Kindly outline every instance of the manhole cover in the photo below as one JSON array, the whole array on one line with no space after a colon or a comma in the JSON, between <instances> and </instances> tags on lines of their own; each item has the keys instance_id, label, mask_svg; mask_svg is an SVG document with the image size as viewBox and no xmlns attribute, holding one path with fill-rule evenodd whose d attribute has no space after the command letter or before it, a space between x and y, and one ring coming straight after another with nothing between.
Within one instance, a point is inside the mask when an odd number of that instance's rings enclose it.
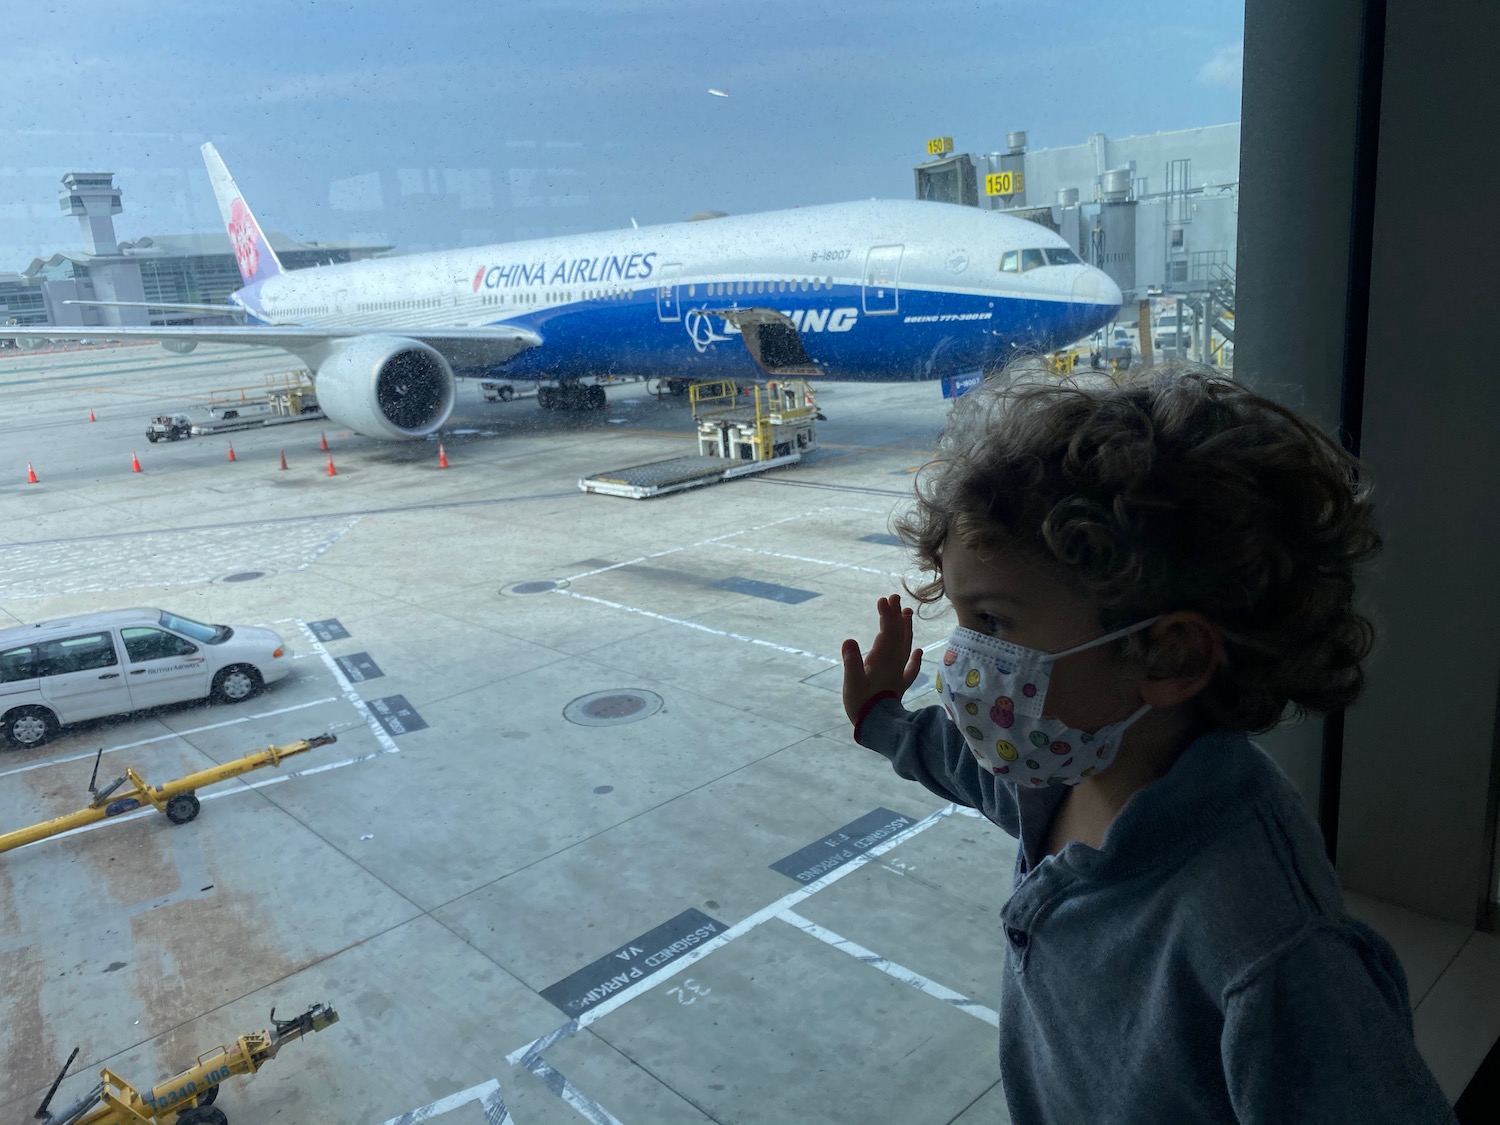
<instances>
[{"instance_id":1,"label":"manhole cover","mask_svg":"<svg viewBox=\"0 0 1500 1125\"><path fill-rule=\"evenodd\" d=\"M521 596L535 595L565 588L567 581L545 580L528 580L509 585L501 589L501 594Z\"/></svg>"},{"instance_id":2,"label":"manhole cover","mask_svg":"<svg viewBox=\"0 0 1500 1125\"><path fill-rule=\"evenodd\" d=\"M633 689L617 690L591 693L571 701L564 709L564 718L578 725L591 726L618 725L638 721L658 712L664 706L662 698L652 692Z\"/></svg>"},{"instance_id":3,"label":"manhole cover","mask_svg":"<svg viewBox=\"0 0 1500 1125\"><path fill-rule=\"evenodd\" d=\"M224 582L242 582L254 580L264 577L266 572L262 571L245 571L228 575L220 580Z\"/></svg>"}]
</instances>

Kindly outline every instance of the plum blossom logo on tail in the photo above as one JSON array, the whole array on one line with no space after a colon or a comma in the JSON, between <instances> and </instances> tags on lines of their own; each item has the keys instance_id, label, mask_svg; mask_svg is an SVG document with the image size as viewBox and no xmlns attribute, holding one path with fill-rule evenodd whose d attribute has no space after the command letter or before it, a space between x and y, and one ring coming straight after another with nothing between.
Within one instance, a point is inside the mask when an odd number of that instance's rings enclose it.
<instances>
[{"instance_id":1,"label":"plum blossom logo on tail","mask_svg":"<svg viewBox=\"0 0 1500 1125\"><path fill-rule=\"evenodd\" d=\"M261 234L252 216L241 198L235 198L231 204L231 216L227 226L234 253L242 275L247 281L254 277L259 265L259 251L258 244Z\"/></svg>"}]
</instances>

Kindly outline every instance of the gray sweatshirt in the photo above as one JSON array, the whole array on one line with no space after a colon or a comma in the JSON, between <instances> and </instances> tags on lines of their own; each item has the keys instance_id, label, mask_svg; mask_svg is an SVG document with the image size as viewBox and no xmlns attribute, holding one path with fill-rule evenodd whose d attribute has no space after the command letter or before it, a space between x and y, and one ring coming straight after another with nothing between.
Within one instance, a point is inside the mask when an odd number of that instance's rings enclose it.
<instances>
[{"instance_id":1,"label":"gray sweatshirt","mask_svg":"<svg viewBox=\"0 0 1500 1125\"><path fill-rule=\"evenodd\" d=\"M1063 789L1017 790L980 767L955 726L937 706L912 713L888 698L872 706L857 730L857 741L889 758L898 774L953 802L974 808L1020 841L1012 894L1000 912L1005 950L999 1012L1002 1079L1013 1125L1336 1125L1450 1125L1455 1120L1447 1100L1415 1048L1405 975L1387 942L1348 914L1319 835L1285 776L1244 734L1221 730L1193 741L1165 777L1135 794L1111 824L1098 851L1075 840L1054 857L1045 856L1046 835Z\"/></svg>"}]
</instances>

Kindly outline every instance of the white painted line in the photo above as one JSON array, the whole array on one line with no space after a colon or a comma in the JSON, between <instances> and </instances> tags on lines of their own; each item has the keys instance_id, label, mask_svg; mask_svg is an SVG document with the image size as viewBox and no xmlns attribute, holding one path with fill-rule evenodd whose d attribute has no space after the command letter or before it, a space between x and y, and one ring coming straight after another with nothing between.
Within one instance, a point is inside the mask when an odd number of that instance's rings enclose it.
<instances>
[{"instance_id":1,"label":"white painted line","mask_svg":"<svg viewBox=\"0 0 1500 1125\"><path fill-rule=\"evenodd\" d=\"M581 1091L569 1080L539 1056L534 1056L527 1062L527 1068L546 1085L548 1089L562 1099L593 1125L623 1125L620 1121Z\"/></svg>"},{"instance_id":2,"label":"white painted line","mask_svg":"<svg viewBox=\"0 0 1500 1125\"><path fill-rule=\"evenodd\" d=\"M513 1120L503 1100L499 1082L493 1079L388 1120L382 1125L419 1125L472 1102L479 1102L484 1113L486 1125L511 1125Z\"/></svg>"},{"instance_id":3,"label":"white painted line","mask_svg":"<svg viewBox=\"0 0 1500 1125\"><path fill-rule=\"evenodd\" d=\"M807 518L831 511L850 511L866 513L878 513L877 509L843 505L829 505L766 523L722 534L695 542L640 556L633 559L569 576L561 581L571 582L613 570L636 565L671 554L717 544L723 540Z\"/></svg>"},{"instance_id":4,"label":"white painted line","mask_svg":"<svg viewBox=\"0 0 1500 1125\"><path fill-rule=\"evenodd\" d=\"M165 734L105 748L103 752L107 754L204 732L227 727L241 723L293 712L331 702L336 702L338 697L327 697L314 701L243 716L217 723ZM0 778L23 773L53 765L87 759L95 756L99 751L91 751L35 762L0 773Z\"/></svg>"},{"instance_id":5,"label":"white painted line","mask_svg":"<svg viewBox=\"0 0 1500 1125\"><path fill-rule=\"evenodd\" d=\"M989 1024L998 1029L999 1025L998 1013L905 967L892 962L790 910L779 912L777 917L823 942L852 956L890 976Z\"/></svg>"},{"instance_id":6,"label":"white painted line","mask_svg":"<svg viewBox=\"0 0 1500 1125\"><path fill-rule=\"evenodd\" d=\"M839 665L840 660L798 648L719 629L691 621L666 615L566 589L554 589L551 593L571 597L717 636L771 649L785 653L809 658L830 665Z\"/></svg>"},{"instance_id":7,"label":"white painted line","mask_svg":"<svg viewBox=\"0 0 1500 1125\"><path fill-rule=\"evenodd\" d=\"M959 806L951 805L929 815L901 832L878 844L851 861L761 909L653 974L618 992L573 1020L507 1055L507 1062L513 1065L529 1056L535 1058L540 1050L575 1033L645 992L672 978L709 954L859 869L869 862L950 816Z\"/></svg>"},{"instance_id":8,"label":"white painted line","mask_svg":"<svg viewBox=\"0 0 1500 1125\"><path fill-rule=\"evenodd\" d=\"M356 516L345 526L335 532L319 546L314 551L302 564L294 568L293 573L303 571L315 562L329 549L352 530L362 517Z\"/></svg>"},{"instance_id":9,"label":"white painted line","mask_svg":"<svg viewBox=\"0 0 1500 1125\"><path fill-rule=\"evenodd\" d=\"M885 570L836 561L813 558L723 542L711 542L706 545L718 548L757 554L790 561L794 561L871 574L902 580L911 576Z\"/></svg>"},{"instance_id":10,"label":"white painted line","mask_svg":"<svg viewBox=\"0 0 1500 1125\"><path fill-rule=\"evenodd\" d=\"M393 739L380 724L369 709L362 697L356 692L338 664L302 619L296 619L296 624L310 643L312 649L325 663L344 697L363 718L376 740L388 754L400 751Z\"/></svg>"}]
</instances>

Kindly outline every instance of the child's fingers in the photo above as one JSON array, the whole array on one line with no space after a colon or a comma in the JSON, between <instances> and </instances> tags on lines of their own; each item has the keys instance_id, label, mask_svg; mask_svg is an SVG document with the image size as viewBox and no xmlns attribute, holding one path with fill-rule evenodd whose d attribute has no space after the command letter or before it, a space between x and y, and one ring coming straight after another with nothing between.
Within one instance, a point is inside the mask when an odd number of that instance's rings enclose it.
<instances>
[{"instance_id":1,"label":"child's fingers","mask_svg":"<svg viewBox=\"0 0 1500 1125\"><path fill-rule=\"evenodd\" d=\"M904 671L903 675L905 688L910 688L920 673L923 650L919 648L913 651Z\"/></svg>"}]
</instances>

